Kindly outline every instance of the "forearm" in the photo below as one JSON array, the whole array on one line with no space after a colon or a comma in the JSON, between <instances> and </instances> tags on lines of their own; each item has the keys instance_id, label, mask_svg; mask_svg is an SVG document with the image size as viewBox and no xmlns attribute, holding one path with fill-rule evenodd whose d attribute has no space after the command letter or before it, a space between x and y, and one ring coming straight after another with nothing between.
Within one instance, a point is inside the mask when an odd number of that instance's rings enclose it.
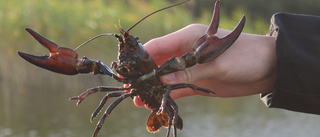
<instances>
[{"instance_id":1,"label":"forearm","mask_svg":"<svg viewBox=\"0 0 320 137\"><path fill-rule=\"evenodd\" d=\"M262 94L262 99L268 107L274 107L303 112L318 114L320 114L320 87L319 83L320 79L320 67L319 63L320 55L320 32L319 28L320 20L320 16L313 16L293 14L276 14L272 19L271 34L277 37L276 44L277 60L277 76L274 88L269 94Z\"/></svg>"}]
</instances>

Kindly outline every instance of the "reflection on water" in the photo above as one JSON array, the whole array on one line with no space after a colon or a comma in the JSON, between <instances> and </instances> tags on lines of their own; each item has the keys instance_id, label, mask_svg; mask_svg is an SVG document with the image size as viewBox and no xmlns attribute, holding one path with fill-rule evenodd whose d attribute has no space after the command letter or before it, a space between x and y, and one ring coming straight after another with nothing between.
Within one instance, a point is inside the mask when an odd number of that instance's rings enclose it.
<instances>
[{"instance_id":1,"label":"reflection on water","mask_svg":"<svg viewBox=\"0 0 320 137\"><path fill-rule=\"evenodd\" d=\"M18 62L1 62L0 72L17 72L15 73L0 73L0 137L87 137L91 136L97 122L100 118L101 114L90 124L89 118L95 109L104 95L104 93L97 93L90 96L82 102L81 106L76 106L76 101L68 101L69 97L78 95L88 88L100 85L107 85L111 86L120 85L110 78L101 76L86 75L72 76L66 76L53 73L33 66L19 59L14 59ZM288 136L292 137L297 136L320 136L320 116L294 112L278 109L269 109L264 106L257 96L224 99L220 98L198 97L190 97L177 100L179 107L180 115L184 121L184 126L182 131L178 131L179 137L196 137L194 136L209 137L213 136L218 137L226 136L229 137L266 136L279 137ZM111 115L107 118L103 127L100 132L99 136L117 137L121 136L126 137L164 137L167 131L163 128L160 133L152 134L147 132L145 125L147 119L150 111L143 108L138 108L134 106L131 99L127 99L114 109ZM114 100L110 99L107 104ZM23 68L23 66L28 66L28 68Z\"/></svg>"},{"instance_id":2,"label":"reflection on water","mask_svg":"<svg viewBox=\"0 0 320 137\"><path fill-rule=\"evenodd\" d=\"M86 89L112 80L101 77L71 76L73 77L58 75L45 71L40 73L48 74L54 78L56 82L49 80L53 78L44 78L40 80L45 82L34 81L28 82L29 86L23 85L26 88L13 88L7 87L7 89L21 89L19 90L6 90L3 85L1 92L0 127L0 137L14 136L15 137L87 137L91 135L100 116L91 123L89 121L90 116L104 94L98 93L89 97L78 108L75 101L68 101L69 97L77 95ZM276 109L267 109L260 101L257 96L229 99L198 97L190 97L177 100L180 110L180 114L184 121L184 129L177 134L182 137L192 137L197 136L206 137L217 136L215 137L230 136L277 136L281 137L286 136L320 136L320 131L314 129L320 129L320 117L316 115L305 114ZM145 127L146 120L150 112L143 108L139 108L135 107L130 99L122 102L112 113L107 119L100 133L100 137L106 136L111 137L120 137L118 136L133 137L137 136L141 137L148 136L161 137L165 136L166 130L162 129L160 133L152 134L148 133ZM74 79L89 79L86 81L78 81L74 83L64 84ZM92 80L93 77L96 81Z\"/></svg>"}]
</instances>

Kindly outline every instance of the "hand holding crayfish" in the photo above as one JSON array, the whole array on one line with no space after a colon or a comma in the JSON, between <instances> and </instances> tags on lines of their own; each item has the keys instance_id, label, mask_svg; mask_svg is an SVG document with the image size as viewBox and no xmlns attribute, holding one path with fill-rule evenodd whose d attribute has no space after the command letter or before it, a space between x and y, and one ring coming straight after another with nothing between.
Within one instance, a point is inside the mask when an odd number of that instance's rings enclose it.
<instances>
[{"instance_id":1,"label":"hand holding crayfish","mask_svg":"<svg viewBox=\"0 0 320 137\"><path fill-rule=\"evenodd\" d=\"M199 64L181 71L173 73L160 77L162 82L170 85L178 83L192 83L200 87L204 87L208 89L212 89L216 94L204 94L195 90L185 89L172 91L170 95L172 99L176 99L182 97L197 95L211 96L216 97L232 97L252 95L271 91L275 78L276 67L275 38L273 37L242 33L234 44L218 58L204 64ZM150 56L154 59L157 64L163 64L168 59L173 56L180 56L187 52L192 51L192 45L206 30L208 26L199 24L192 24L180 30L162 37L154 39L144 45L145 49L149 52ZM217 35L222 37L231 32L229 30L219 29ZM144 104L139 98L135 99L135 104L140 107Z\"/></svg>"},{"instance_id":2,"label":"hand holding crayfish","mask_svg":"<svg viewBox=\"0 0 320 137\"><path fill-rule=\"evenodd\" d=\"M138 97L143 101L150 106L152 111L147 121L147 130L152 133L159 131L161 127L168 128L167 137L169 136L171 127L173 130L173 135L177 136L177 129L182 129L183 123L178 111L178 106L169 95L172 91L182 89L188 89L206 94L215 94L213 90L221 91L221 90L203 85L196 86L188 83L193 82L198 79L190 79L186 81L179 81L175 83L166 83L172 85L166 85L159 80L161 76L179 71L191 72L192 68L202 67L205 72L209 74L219 73L226 69L216 67L210 70L202 65L207 66L222 66L220 65L214 65L221 60L214 60L228 49L238 38L245 24L245 17L244 15L233 31L227 33L222 36L217 36L220 14L219 6L220 1L218 0L215 5L214 15L209 26L205 31L198 31L196 38L190 39L174 39L174 41L182 42L187 48L180 48L180 51L176 49L171 49L171 52L161 55L151 50L150 46L146 46L152 56L150 56L147 50L143 47L138 38L129 34L129 31L142 21L151 15L162 10L179 5L189 0L158 10L148 15L126 30L119 28L120 34L112 33L107 33L99 35L85 42L86 43L101 36L114 36L118 41L119 52L117 61L112 62L111 68L107 66L100 61L92 60L86 57L78 58L78 54L72 49L61 47L45 38L31 29L26 29L36 40L49 50L50 56L37 56L21 52L17 53L24 59L35 65L54 72L69 75L75 75L81 73L90 73L110 76L119 82L129 85L128 87L123 87L101 86L90 88L78 96L69 98L72 100L77 100L79 105L83 100L91 94L98 92L108 92L103 98L97 108L90 117L91 122L97 116L109 98L116 97L117 99L109 105L99 121L94 132L93 136L96 137L103 125L106 118L110 115L112 111L120 102L129 97L133 98ZM219 77L221 81L229 75L225 74ZM158 48L167 47L166 43L162 43ZM189 43L194 43L192 49ZM161 56L164 56L165 58L161 60ZM162 64L159 68L157 64ZM238 62L242 64L247 62ZM218 95L222 95L220 91ZM169 60L169 56L172 56Z\"/></svg>"}]
</instances>

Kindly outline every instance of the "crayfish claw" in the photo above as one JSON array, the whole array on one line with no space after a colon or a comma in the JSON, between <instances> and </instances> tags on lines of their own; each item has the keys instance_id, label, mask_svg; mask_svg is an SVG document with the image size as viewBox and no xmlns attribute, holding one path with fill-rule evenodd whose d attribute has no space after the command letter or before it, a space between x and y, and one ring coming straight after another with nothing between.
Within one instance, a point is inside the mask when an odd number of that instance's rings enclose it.
<instances>
[{"instance_id":1,"label":"crayfish claw","mask_svg":"<svg viewBox=\"0 0 320 137\"><path fill-rule=\"evenodd\" d=\"M231 33L224 37L220 39L222 43L224 43L226 45L232 45L239 36L241 33L243 29L245 22L246 18L243 14L243 16L238 24Z\"/></svg>"},{"instance_id":2,"label":"crayfish claw","mask_svg":"<svg viewBox=\"0 0 320 137\"><path fill-rule=\"evenodd\" d=\"M50 53L54 53L58 51L58 45L47 39L33 30L29 28L25 28L25 30L31 34L34 38L46 48L50 50L49 51Z\"/></svg>"},{"instance_id":3,"label":"crayfish claw","mask_svg":"<svg viewBox=\"0 0 320 137\"><path fill-rule=\"evenodd\" d=\"M31 63L39 67L58 73L69 75L73 75L78 74L78 70L77 70L76 66L78 55L74 50L68 48L62 47L58 47L58 45L54 43L42 36L36 32L29 28L24 29L29 32L34 38L46 48L49 50L49 56L37 56L21 52L18 52L19 55L26 60Z\"/></svg>"},{"instance_id":4,"label":"crayfish claw","mask_svg":"<svg viewBox=\"0 0 320 137\"><path fill-rule=\"evenodd\" d=\"M201 43L203 43L209 35L210 36L216 36L216 34L218 30L220 18L220 10L219 6L220 4L220 0L219 0L217 1L216 1L213 13L213 16L210 24L206 32L206 34L199 38L194 44L193 49L196 50L200 45L201 47Z\"/></svg>"},{"instance_id":5,"label":"crayfish claw","mask_svg":"<svg viewBox=\"0 0 320 137\"><path fill-rule=\"evenodd\" d=\"M220 13L219 12L219 5L220 1L218 0L215 5L215 7L212 20L206 32L206 34L199 38L195 43L193 47L197 60L198 63L204 63L212 60L220 55L234 43L241 33L245 23L245 17L244 15L238 24L232 32L226 36L219 38L216 33L217 33L218 29Z\"/></svg>"},{"instance_id":6,"label":"crayfish claw","mask_svg":"<svg viewBox=\"0 0 320 137\"><path fill-rule=\"evenodd\" d=\"M217 0L215 4L215 5L213 13L213 17L208 29L206 33L209 35L216 35L217 31L218 31L220 16L220 9L219 4L220 6L220 0Z\"/></svg>"},{"instance_id":7,"label":"crayfish claw","mask_svg":"<svg viewBox=\"0 0 320 137\"><path fill-rule=\"evenodd\" d=\"M69 98L69 101L76 100L78 100L78 97L73 97Z\"/></svg>"},{"instance_id":8,"label":"crayfish claw","mask_svg":"<svg viewBox=\"0 0 320 137\"><path fill-rule=\"evenodd\" d=\"M22 52L18 51L18 54L24 59L33 64L38 66L43 64L47 64L48 62L53 61L47 57L49 56L37 56Z\"/></svg>"},{"instance_id":9,"label":"crayfish claw","mask_svg":"<svg viewBox=\"0 0 320 137\"><path fill-rule=\"evenodd\" d=\"M84 99L84 98L77 96L78 97L73 97L69 98L69 101L76 100L78 100L76 104L78 107L80 104Z\"/></svg>"}]
</instances>

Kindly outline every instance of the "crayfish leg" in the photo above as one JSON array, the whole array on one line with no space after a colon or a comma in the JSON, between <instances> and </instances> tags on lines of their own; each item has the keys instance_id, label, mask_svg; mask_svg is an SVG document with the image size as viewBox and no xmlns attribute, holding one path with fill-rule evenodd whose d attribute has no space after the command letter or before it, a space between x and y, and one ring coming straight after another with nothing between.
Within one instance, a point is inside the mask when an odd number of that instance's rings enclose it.
<instances>
[{"instance_id":1,"label":"crayfish leg","mask_svg":"<svg viewBox=\"0 0 320 137\"><path fill-rule=\"evenodd\" d=\"M173 126L173 133L174 137L176 137L177 133L177 128L181 130L182 128L182 119L179 117L178 112L178 106L169 95L173 88L174 89L178 87L172 88L172 86L167 86L167 90L166 91L163 95L163 96L162 100L161 105L157 113L157 115L165 114L163 113L166 112L169 116L168 126L167 137L169 137L171 126L172 124Z\"/></svg>"},{"instance_id":2,"label":"crayfish leg","mask_svg":"<svg viewBox=\"0 0 320 137\"><path fill-rule=\"evenodd\" d=\"M114 97L118 97L124 94L125 94L125 92L121 92L122 91L118 92L111 92L105 95L101 101L100 101L99 105L96 109L91 116L90 121L91 122L92 122L94 118L98 115L102 108L105 104L109 98Z\"/></svg>"},{"instance_id":3,"label":"crayfish leg","mask_svg":"<svg viewBox=\"0 0 320 137\"><path fill-rule=\"evenodd\" d=\"M112 111L120 102L129 97L132 97L133 95L133 93L124 93L113 102L110 104L106 110L97 124L96 128L94 132L93 137L97 137L98 134L104 123L106 117L110 115Z\"/></svg>"},{"instance_id":4,"label":"crayfish leg","mask_svg":"<svg viewBox=\"0 0 320 137\"><path fill-rule=\"evenodd\" d=\"M170 96L168 96L167 101L168 102L166 106L165 110L167 110L167 112L170 118L169 119L169 127L167 133L167 137L169 137L170 133L171 126L173 125L173 136L176 137L177 135L177 127L180 131L182 128L182 119L179 117L178 112L178 107L176 103L172 100Z\"/></svg>"},{"instance_id":5,"label":"crayfish leg","mask_svg":"<svg viewBox=\"0 0 320 137\"><path fill-rule=\"evenodd\" d=\"M189 88L195 90L201 91L207 93L215 94L212 90L199 87L196 86L191 84L183 83L181 84L172 85L172 90L183 88Z\"/></svg>"},{"instance_id":6,"label":"crayfish leg","mask_svg":"<svg viewBox=\"0 0 320 137\"><path fill-rule=\"evenodd\" d=\"M127 90L131 88L129 87L116 87L102 86L98 86L98 87L87 89L88 90L82 93L78 96L69 98L70 102L72 100L78 100L77 105L81 105L79 104L88 96L94 93L99 92L107 92L112 91Z\"/></svg>"}]
</instances>

